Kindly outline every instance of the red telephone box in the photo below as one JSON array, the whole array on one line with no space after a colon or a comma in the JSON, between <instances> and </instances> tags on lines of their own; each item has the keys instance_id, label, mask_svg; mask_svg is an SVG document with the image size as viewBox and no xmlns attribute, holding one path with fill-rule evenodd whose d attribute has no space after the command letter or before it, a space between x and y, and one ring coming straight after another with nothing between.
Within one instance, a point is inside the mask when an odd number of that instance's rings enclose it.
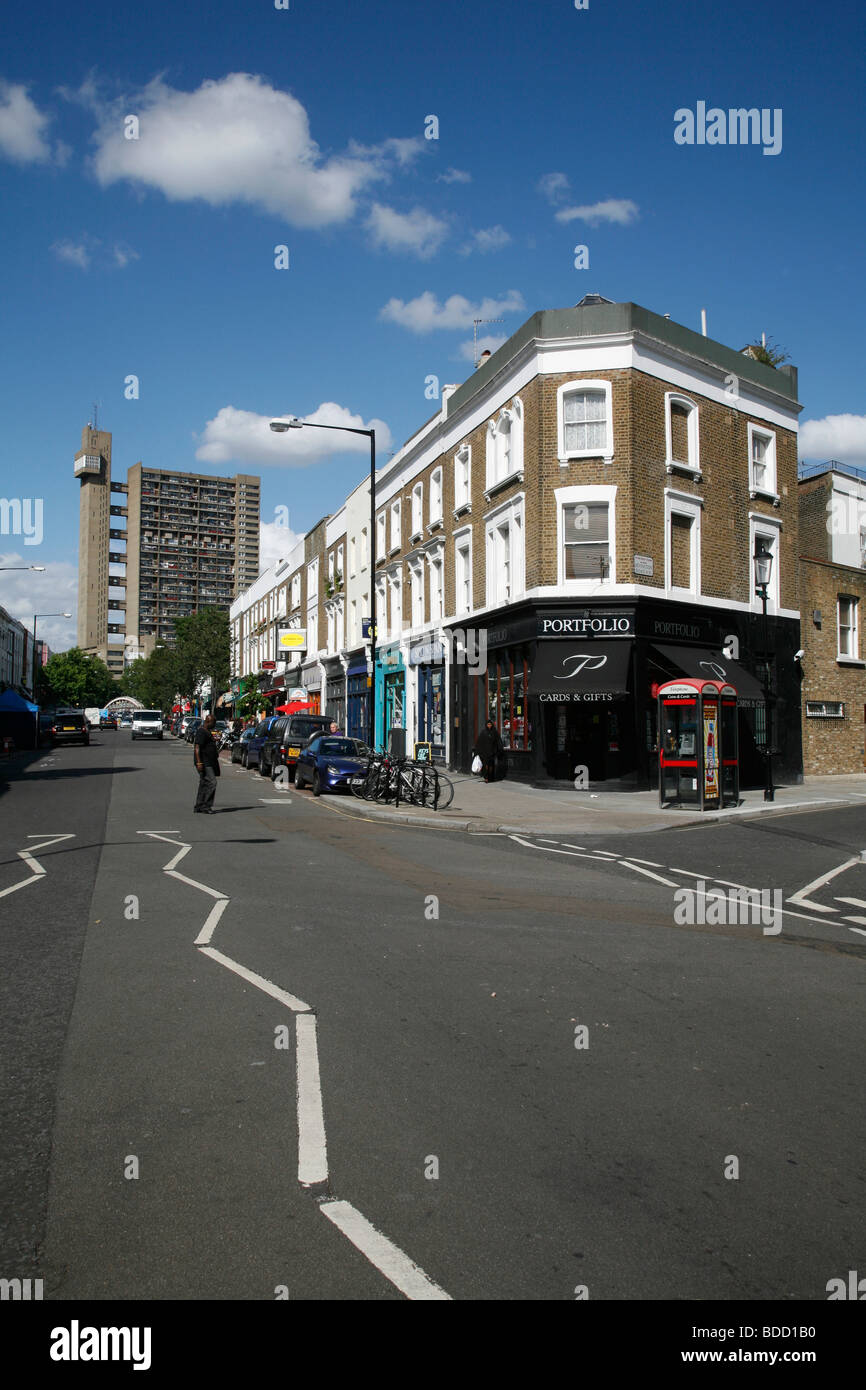
<instances>
[{"instance_id":1,"label":"red telephone box","mask_svg":"<svg viewBox=\"0 0 866 1390\"><path fill-rule=\"evenodd\" d=\"M659 764L659 806L671 803L711 810L739 802L737 723L737 693L734 687L719 681L684 677L661 685L658 691Z\"/></svg>"}]
</instances>

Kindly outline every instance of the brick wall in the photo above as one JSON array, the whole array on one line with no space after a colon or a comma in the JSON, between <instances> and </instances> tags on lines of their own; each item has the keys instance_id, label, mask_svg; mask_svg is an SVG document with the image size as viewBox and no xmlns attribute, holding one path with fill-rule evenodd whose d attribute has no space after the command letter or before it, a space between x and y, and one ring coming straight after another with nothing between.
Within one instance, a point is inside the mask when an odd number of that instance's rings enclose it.
<instances>
[{"instance_id":1,"label":"brick wall","mask_svg":"<svg viewBox=\"0 0 866 1390\"><path fill-rule=\"evenodd\" d=\"M862 626L866 620L866 573L859 569L803 558L800 565L803 658L802 709L804 773L810 775L864 772L866 689L866 665L840 664L837 660L837 602L839 593L859 597L860 653L866 651L866 634ZM806 716L806 701L843 701L845 706L844 718L816 718ZM812 620L812 610L820 610L822 616L820 629Z\"/></svg>"}]
</instances>

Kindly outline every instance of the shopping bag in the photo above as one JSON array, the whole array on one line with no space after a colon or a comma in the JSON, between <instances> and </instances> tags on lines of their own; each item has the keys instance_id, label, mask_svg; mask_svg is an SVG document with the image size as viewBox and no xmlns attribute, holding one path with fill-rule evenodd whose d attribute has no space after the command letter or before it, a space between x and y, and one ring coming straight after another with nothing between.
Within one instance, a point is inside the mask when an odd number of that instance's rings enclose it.
<instances>
[{"instance_id":1,"label":"shopping bag","mask_svg":"<svg viewBox=\"0 0 866 1390\"><path fill-rule=\"evenodd\" d=\"M476 775L482 771L483 765L482 761L479 755L476 754L473 759L471 767L472 773Z\"/></svg>"}]
</instances>

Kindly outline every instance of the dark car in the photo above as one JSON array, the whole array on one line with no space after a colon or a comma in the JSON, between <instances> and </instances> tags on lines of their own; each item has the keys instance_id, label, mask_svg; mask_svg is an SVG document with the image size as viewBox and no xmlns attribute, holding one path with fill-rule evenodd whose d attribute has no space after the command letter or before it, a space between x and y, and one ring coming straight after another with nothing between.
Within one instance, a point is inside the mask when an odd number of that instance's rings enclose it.
<instances>
[{"instance_id":1,"label":"dark car","mask_svg":"<svg viewBox=\"0 0 866 1390\"><path fill-rule=\"evenodd\" d=\"M247 768L260 767L260 759L262 750L267 740L272 727L278 720L278 716L268 716L256 725L251 736L246 742L241 759L242 765Z\"/></svg>"},{"instance_id":2,"label":"dark car","mask_svg":"<svg viewBox=\"0 0 866 1390\"><path fill-rule=\"evenodd\" d=\"M252 726L244 730L231 742L231 763L243 762L246 745L256 730Z\"/></svg>"},{"instance_id":3,"label":"dark car","mask_svg":"<svg viewBox=\"0 0 866 1390\"><path fill-rule=\"evenodd\" d=\"M203 723L202 719L195 718L188 721L186 725L184 736L186 742L191 743L194 741L196 733Z\"/></svg>"},{"instance_id":4,"label":"dark car","mask_svg":"<svg viewBox=\"0 0 866 1390\"><path fill-rule=\"evenodd\" d=\"M295 783L298 790L309 784L315 796L319 796L324 791L349 790L351 778L365 773L368 765L369 748L359 740L337 735L326 735L312 741L309 746L301 750L296 763Z\"/></svg>"},{"instance_id":5,"label":"dark car","mask_svg":"<svg viewBox=\"0 0 866 1390\"><path fill-rule=\"evenodd\" d=\"M112 715L100 715L99 728L117 731L118 725L116 716Z\"/></svg>"},{"instance_id":6,"label":"dark car","mask_svg":"<svg viewBox=\"0 0 866 1390\"><path fill-rule=\"evenodd\" d=\"M89 745L90 739L90 728L87 720L83 713L60 713L55 715L50 731L52 742L56 744L79 742L85 745Z\"/></svg>"},{"instance_id":7,"label":"dark car","mask_svg":"<svg viewBox=\"0 0 866 1390\"><path fill-rule=\"evenodd\" d=\"M299 713L280 717L274 723L260 754L259 769L261 775L275 778L279 767L287 767L289 779L293 780L299 754L310 739L317 734L327 731L332 721L330 717Z\"/></svg>"}]
</instances>

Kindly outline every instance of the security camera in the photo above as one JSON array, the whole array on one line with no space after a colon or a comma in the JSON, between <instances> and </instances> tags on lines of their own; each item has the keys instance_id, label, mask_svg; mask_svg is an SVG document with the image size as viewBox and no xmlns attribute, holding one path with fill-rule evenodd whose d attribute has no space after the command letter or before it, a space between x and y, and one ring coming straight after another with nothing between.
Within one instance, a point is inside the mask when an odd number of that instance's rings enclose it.
<instances>
[{"instance_id":1,"label":"security camera","mask_svg":"<svg viewBox=\"0 0 866 1390\"><path fill-rule=\"evenodd\" d=\"M805 655L805 649L799 649L794 655L794 660L798 662L802 660Z\"/></svg>"}]
</instances>

